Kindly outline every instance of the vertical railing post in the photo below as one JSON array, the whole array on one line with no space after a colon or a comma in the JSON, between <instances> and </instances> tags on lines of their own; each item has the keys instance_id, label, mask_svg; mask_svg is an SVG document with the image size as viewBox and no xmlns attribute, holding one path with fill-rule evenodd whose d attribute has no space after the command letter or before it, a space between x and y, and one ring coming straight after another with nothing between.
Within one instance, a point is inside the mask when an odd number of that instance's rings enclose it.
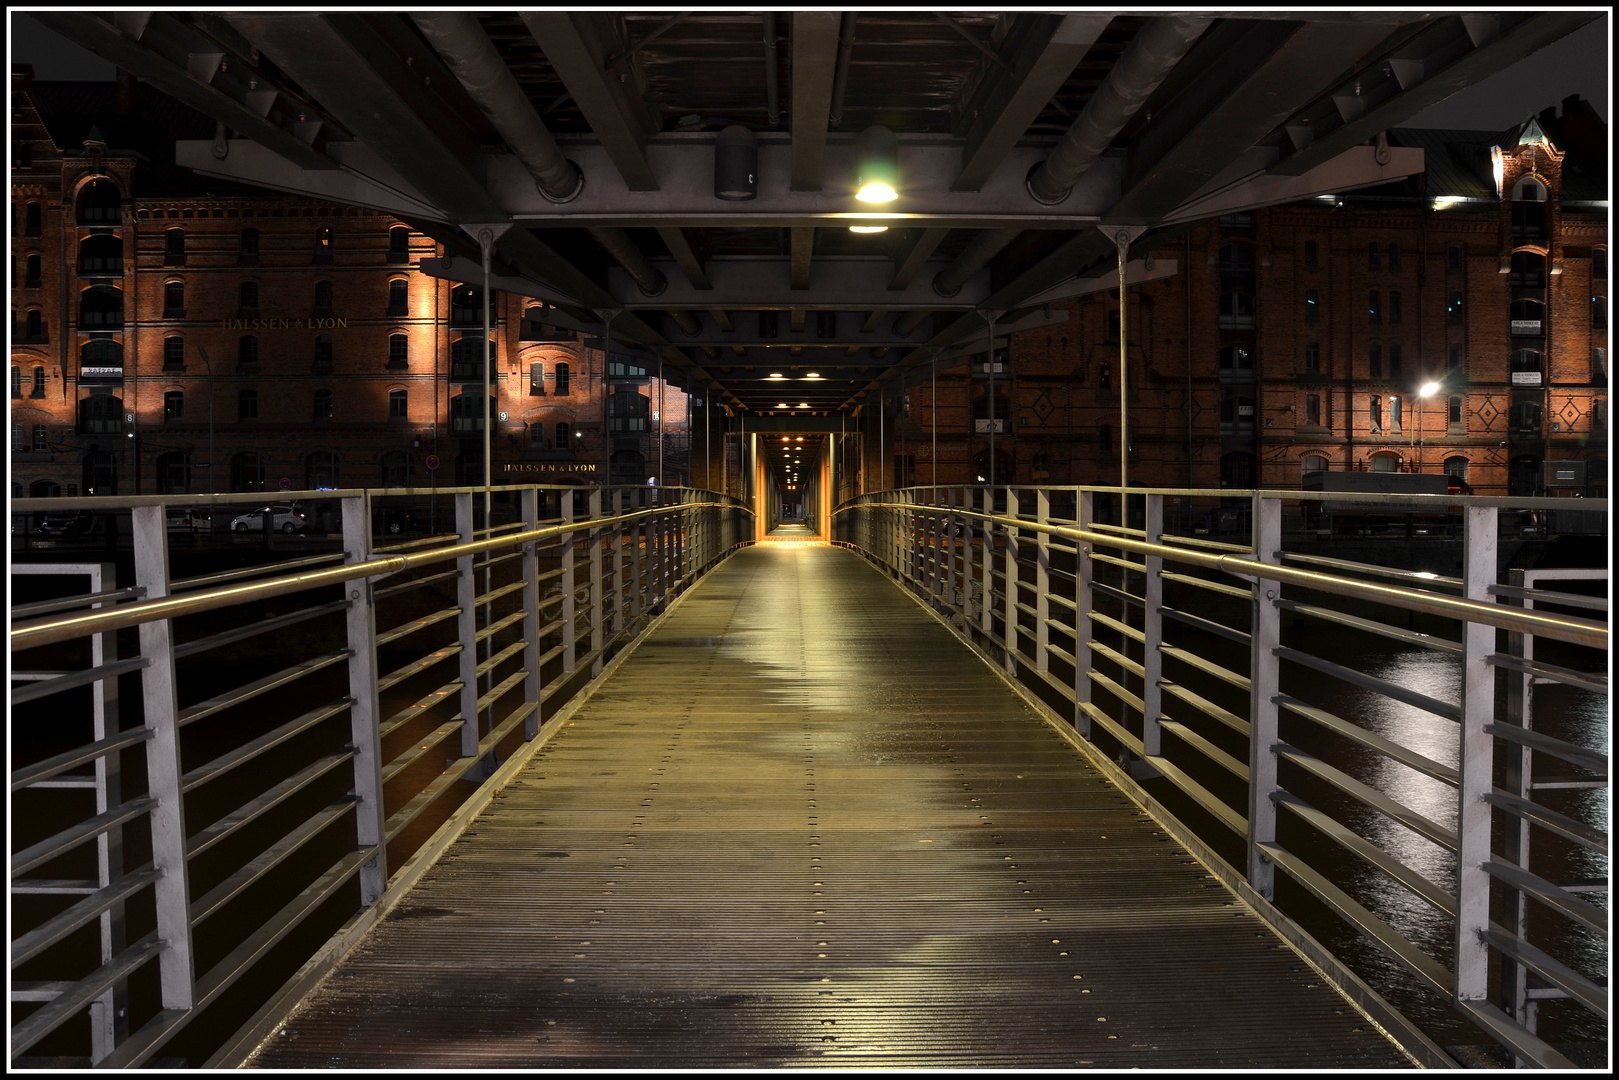
<instances>
[{"instance_id":1,"label":"vertical railing post","mask_svg":"<svg viewBox=\"0 0 1619 1080\"><path fill-rule=\"evenodd\" d=\"M1501 957L1501 1001L1503 1009L1518 1022L1534 1030L1528 1012L1527 968L1505 953ZM1507 668L1506 673L1505 721L1508 725L1523 728L1531 727L1533 679L1524 671ZM1531 799L1532 751L1529 746L1507 746L1502 753L1505 769L1500 788L1521 799ZM1504 821L1502 858L1527 871L1530 851L1530 821L1521 815L1509 814ZM1528 904L1522 892L1506 881L1497 884L1502 891L1501 923L1523 940L1527 940ZM1534 637L1518 631L1506 631L1506 654L1521 660L1532 657ZM1522 590L1528 582L1524 569L1508 569L1507 585ZM1533 600L1503 597L1504 604L1533 608Z\"/></svg>"},{"instance_id":2,"label":"vertical railing post","mask_svg":"<svg viewBox=\"0 0 1619 1080\"><path fill-rule=\"evenodd\" d=\"M1144 556L1144 644L1142 661L1144 670L1142 690L1143 712L1143 756L1149 758L1161 756L1162 678L1163 586L1163 559L1159 555ZM1163 528L1163 495L1146 495L1145 540L1151 544L1161 544Z\"/></svg>"},{"instance_id":3,"label":"vertical railing post","mask_svg":"<svg viewBox=\"0 0 1619 1080\"><path fill-rule=\"evenodd\" d=\"M615 640L624 628L625 586L624 578L626 531L624 525L615 525L612 531L613 543L613 585L612 592L613 616L610 629ZM621 488L614 488L612 498L613 517L621 516L625 510L625 491Z\"/></svg>"},{"instance_id":4,"label":"vertical railing post","mask_svg":"<svg viewBox=\"0 0 1619 1080\"><path fill-rule=\"evenodd\" d=\"M1078 733L1087 740L1092 739L1091 720L1085 707L1091 703L1091 681L1088 675L1092 665L1090 645L1093 628L1091 617L1093 602L1092 586L1094 565L1089 557L1093 549L1091 542L1077 542L1075 555L1074 668L1075 726ZM1081 530L1089 530L1094 520L1094 493L1087 490L1078 493L1076 505L1077 527Z\"/></svg>"},{"instance_id":5,"label":"vertical railing post","mask_svg":"<svg viewBox=\"0 0 1619 1080\"><path fill-rule=\"evenodd\" d=\"M351 728L357 844L360 848L376 847L376 854L362 866L359 876L362 908L372 905L383 893L387 879L385 817L383 800L377 665L376 658L376 618L372 582L366 577L345 581L347 646ZM366 495L342 498L341 513L345 563L363 563L370 558L370 512Z\"/></svg>"},{"instance_id":6,"label":"vertical railing post","mask_svg":"<svg viewBox=\"0 0 1619 1080\"><path fill-rule=\"evenodd\" d=\"M1019 599L1020 589L1019 582L1020 530L1009 526L1006 531L1007 539L1004 562L1004 644L1006 652L1003 663L1009 672L1016 674L1020 619ZM1017 519L1019 515L1019 497L1015 490L1007 488L1007 517Z\"/></svg>"},{"instance_id":7,"label":"vertical railing post","mask_svg":"<svg viewBox=\"0 0 1619 1080\"><path fill-rule=\"evenodd\" d=\"M1037 534L1036 604L1036 640L1035 649L1036 669L1042 672L1049 671L1049 608L1048 597L1050 577L1050 538L1048 533L1042 531ZM1048 524L1050 515L1050 501L1048 489L1040 488L1036 495L1036 518L1039 523Z\"/></svg>"},{"instance_id":8,"label":"vertical railing post","mask_svg":"<svg viewBox=\"0 0 1619 1080\"><path fill-rule=\"evenodd\" d=\"M993 638L993 615L994 611L993 578L994 526L987 518L993 514L994 502L992 489L985 487L980 489L981 511L986 517L982 522L982 550L980 554L980 570L982 577L980 616L981 629L986 637Z\"/></svg>"},{"instance_id":9,"label":"vertical railing post","mask_svg":"<svg viewBox=\"0 0 1619 1080\"><path fill-rule=\"evenodd\" d=\"M1462 628L1462 721L1460 735L1458 810L1457 930L1454 995L1458 1002L1483 1002L1488 996L1489 952L1483 935L1489 929L1491 880L1484 867L1491 857L1491 808L1484 800L1493 790L1493 739L1484 729L1493 721L1495 672L1488 660L1495 651L1496 630L1487 624L1469 621ZM1465 598L1481 603L1494 603L1490 590L1497 578L1497 511L1491 507L1464 508L1463 580Z\"/></svg>"},{"instance_id":10,"label":"vertical railing post","mask_svg":"<svg viewBox=\"0 0 1619 1080\"><path fill-rule=\"evenodd\" d=\"M600 523L602 516L602 488L596 487L589 490L587 509L593 527L587 532L590 542L589 573L590 577L590 647L593 658L591 668L593 677L599 674L603 665L604 639L604 611L606 599L603 577L603 542L606 530Z\"/></svg>"},{"instance_id":11,"label":"vertical railing post","mask_svg":"<svg viewBox=\"0 0 1619 1080\"><path fill-rule=\"evenodd\" d=\"M1279 692L1279 659L1277 655L1281 631L1280 582L1258 578L1251 587L1253 599L1251 630L1249 788L1247 855L1249 884L1266 899L1274 899L1274 865L1260 845L1276 843L1277 808L1272 796L1278 786L1276 748L1278 740L1279 710L1275 700ZM1273 565L1280 561L1282 501L1256 494L1253 501L1254 560Z\"/></svg>"},{"instance_id":12,"label":"vertical railing post","mask_svg":"<svg viewBox=\"0 0 1619 1080\"><path fill-rule=\"evenodd\" d=\"M161 1006L168 1010L190 1010L195 1002L194 969L185 824L182 797L177 695L172 622L166 619L141 623L138 632L141 654L149 661L141 674L145 726L153 733L145 745L149 797L156 803L150 813L152 867L162 875L154 883L157 937L165 943L159 958ZM136 584L144 588L147 603L163 599L170 593L164 506L137 506L131 511Z\"/></svg>"},{"instance_id":13,"label":"vertical railing post","mask_svg":"<svg viewBox=\"0 0 1619 1080\"><path fill-rule=\"evenodd\" d=\"M463 723L461 731L461 756L477 757L480 739L480 727L477 684L478 652L477 648L476 587L473 555L457 558L458 638L461 648L458 658L458 668L461 684L459 698ZM459 492L453 496L457 532L461 543L471 543L474 538L473 495L468 492Z\"/></svg>"},{"instance_id":14,"label":"vertical railing post","mask_svg":"<svg viewBox=\"0 0 1619 1080\"><path fill-rule=\"evenodd\" d=\"M121 979L90 1004L92 1064L98 1063L112 1053L127 1037L129 1025L129 991L127 978ZM92 692L93 737L98 742L121 730L117 678L96 680ZM94 761L96 815L104 814L122 802L121 754L100 754ZM114 826L97 834L98 886L105 889L124 874L124 826ZM121 900L102 912L98 920L102 963L108 963L127 945L126 906ZM117 631L91 634L91 666L97 667L117 660ZM111 590L116 580L116 564L108 562L93 567L89 580L91 594ZM96 602L91 610L101 610L108 605Z\"/></svg>"},{"instance_id":15,"label":"vertical railing post","mask_svg":"<svg viewBox=\"0 0 1619 1080\"><path fill-rule=\"evenodd\" d=\"M971 615L970 603L958 589L957 568L957 539L959 528L959 520L954 511L957 504L957 489L949 487L946 491L946 499L950 510L946 519L946 538L947 550L946 579L947 603L953 607L961 607L966 618L970 621Z\"/></svg>"},{"instance_id":16,"label":"vertical railing post","mask_svg":"<svg viewBox=\"0 0 1619 1080\"><path fill-rule=\"evenodd\" d=\"M525 586L523 591L524 629L525 704L530 710L525 723L525 740L537 738L541 719L540 622L540 603L538 542L531 540L524 544L521 571ZM538 529L540 492L531 486L519 493L519 508L525 532Z\"/></svg>"},{"instance_id":17,"label":"vertical railing post","mask_svg":"<svg viewBox=\"0 0 1619 1080\"><path fill-rule=\"evenodd\" d=\"M631 613L632 623L638 621L646 609L646 587L643 572L643 543L649 541L650 527L645 518L638 518L629 530ZM646 497L646 489L633 489L635 494L631 498L631 490L626 490L625 494L632 509L644 509Z\"/></svg>"},{"instance_id":18,"label":"vertical railing post","mask_svg":"<svg viewBox=\"0 0 1619 1080\"><path fill-rule=\"evenodd\" d=\"M577 655L576 599L575 564L576 531L570 530L562 535L561 550L561 582L562 656L564 672L571 673L575 670ZM575 519L575 491L567 490L560 493L562 523L572 523Z\"/></svg>"}]
</instances>

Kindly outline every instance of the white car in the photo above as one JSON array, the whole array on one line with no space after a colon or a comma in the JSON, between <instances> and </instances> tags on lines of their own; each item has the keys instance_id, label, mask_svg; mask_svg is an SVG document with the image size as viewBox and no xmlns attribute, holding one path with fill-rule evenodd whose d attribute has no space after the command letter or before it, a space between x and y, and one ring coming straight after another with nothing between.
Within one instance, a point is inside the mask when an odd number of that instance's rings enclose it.
<instances>
[{"instance_id":1,"label":"white car","mask_svg":"<svg viewBox=\"0 0 1619 1080\"><path fill-rule=\"evenodd\" d=\"M306 530L308 523L303 511L287 504L276 504L255 509L234 518L231 523L231 530L238 533L263 530L265 515L269 514L271 521L270 528L274 531L289 533Z\"/></svg>"}]
</instances>

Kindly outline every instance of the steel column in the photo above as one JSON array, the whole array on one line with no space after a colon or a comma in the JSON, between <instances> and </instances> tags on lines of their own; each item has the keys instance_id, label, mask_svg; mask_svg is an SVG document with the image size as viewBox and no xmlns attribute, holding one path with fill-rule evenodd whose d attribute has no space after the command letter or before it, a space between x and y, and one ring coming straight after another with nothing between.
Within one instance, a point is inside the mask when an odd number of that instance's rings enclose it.
<instances>
[{"instance_id":1,"label":"steel column","mask_svg":"<svg viewBox=\"0 0 1619 1080\"><path fill-rule=\"evenodd\" d=\"M1008 527L1004 563L1004 641L1006 652L1004 664L1008 672L1015 674L1017 663L1016 657L1019 643L1019 572L1018 561L1020 549L1017 529ZM1018 496L1015 490L1007 489L1007 517L1017 518L1019 514Z\"/></svg>"},{"instance_id":2,"label":"steel column","mask_svg":"<svg viewBox=\"0 0 1619 1080\"><path fill-rule=\"evenodd\" d=\"M1459 756L1457 887L1458 903L1454 996L1458 1002L1488 1002L1489 949L1483 936L1490 927L1490 877L1482 867L1491 859L1491 808L1484 798L1493 791L1493 738L1484 730L1493 720L1495 672L1489 661L1495 650L1496 629L1470 620L1463 625L1462 715ZM1483 603L1493 602L1489 589L1496 584L1498 514L1494 508L1469 506L1464 509L1464 597Z\"/></svg>"},{"instance_id":3,"label":"steel column","mask_svg":"<svg viewBox=\"0 0 1619 1080\"><path fill-rule=\"evenodd\" d=\"M1278 789L1278 768L1275 748L1279 740L1279 710L1275 699L1279 693L1279 660L1275 652L1280 643L1281 610L1277 603L1282 591L1280 582L1257 580L1252 587L1253 604L1250 659L1250 721L1247 873L1250 884L1266 899L1274 899L1275 867L1261 846L1276 844L1277 810L1273 795ZM1282 500L1255 495L1253 502L1254 559L1277 565L1281 539Z\"/></svg>"},{"instance_id":4,"label":"steel column","mask_svg":"<svg viewBox=\"0 0 1619 1080\"><path fill-rule=\"evenodd\" d=\"M476 626L476 586L473 556L467 555L456 559L457 571L456 592L459 611L457 620L458 636L461 648L458 658L458 667L460 679L461 751L463 757L477 756L480 739L480 726L478 712ZM452 497L460 543L471 543L474 538L474 510L471 493L459 492Z\"/></svg>"},{"instance_id":5,"label":"steel column","mask_svg":"<svg viewBox=\"0 0 1619 1080\"><path fill-rule=\"evenodd\" d=\"M571 530L563 535L560 547L561 568L563 672L568 673L575 671L577 656L575 560L576 532ZM575 519L575 490L561 491L561 518L564 523L572 523Z\"/></svg>"},{"instance_id":6,"label":"steel column","mask_svg":"<svg viewBox=\"0 0 1619 1080\"><path fill-rule=\"evenodd\" d=\"M604 610L606 602L606 592L603 579L603 543L607 529L595 524L588 533L590 540L590 615L592 666L592 677L599 675L603 665L604 639ZM602 488L594 488L589 491L588 504L588 513L592 522L600 521L601 517Z\"/></svg>"},{"instance_id":7,"label":"steel column","mask_svg":"<svg viewBox=\"0 0 1619 1080\"><path fill-rule=\"evenodd\" d=\"M1091 703L1091 681L1089 675L1093 661L1089 644L1092 638L1091 612L1093 607L1092 588L1094 565L1089 557L1093 550L1089 543L1077 543L1075 570L1074 665L1075 728L1087 740L1092 739L1091 720L1084 707ZM1094 495L1090 490L1078 493L1077 509L1077 529L1088 530L1094 521Z\"/></svg>"},{"instance_id":8,"label":"steel column","mask_svg":"<svg viewBox=\"0 0 1619 1080\"><path fill-rule=\"evenodd\" d=\"M1037 538L1036 603L1036 633L1035 656L1037 671L1049 671L1049 629L1048 625L1049 613L1048 595L1049 591L1050 551L1049 534L1039 531ZM1049 491L1042 487L1036 494L1036 518L1042 524L1049 522Z\"/></svg>"},{"instance_id":9,"label":"steel column","mask_svg":"<svg viewBox=\"0 0 1619 1080\"><path fill-rule=\"evenodd\" d=\"M360 868L361 907L369 907L383 894L387 881L385 810L383 797L378 676L376 657L376 613L371 579L360 577L345 582L343 587L348 603L346 621L351 731L357 840L359 848L376 847L376 855ZM341 499L341 511L345 563L364 563L371 557L369 495Z\"/></svg>"},{"instance_id":10,"label":"steel column","mask_svg":"<svg viewBox=\"0 0 1619 1080\"><path fill-rule=\"evenodd\" d=\"M522 595L524 612L523 631L524 640L523 663L526 671L525 688L525 703L530 709L525 725L525 739L532 741L539 733L542 687L540 665L540 602L538 544L534 540L524 543L520 569L525 584ZM525 530L531 531L538 528L541 491L531 487L519 493L519 509Z\"/></svg>"}]
</instances>

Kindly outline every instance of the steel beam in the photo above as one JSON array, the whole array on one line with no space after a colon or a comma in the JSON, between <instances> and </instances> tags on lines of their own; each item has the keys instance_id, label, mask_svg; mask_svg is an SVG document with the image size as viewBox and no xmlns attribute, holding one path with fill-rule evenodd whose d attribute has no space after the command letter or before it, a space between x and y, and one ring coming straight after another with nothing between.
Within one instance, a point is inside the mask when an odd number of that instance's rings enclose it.
<instances>
[{"instance_id":1,"label":"steel beam","mask_svg":"<svg viewBox=\"0 0 1619 1080\"><path fill-rule=\"evenodd\" d=\"M644 136L658 128L643 102L633 97L606 65L610 33L602 13L542 9L521 12L521 17L599 139L619 177L630 191L658 191L658 175L646 152ZM601 177L586 168L587 188Z\"/></svg>"},{"instance_id":2,"label":"steel beam","mask_svg":"<svg viewBox=\"0 0 1619 1080\"><path fill-rule=\"evenodd\" d=\"M1482 16L1493 23L1494 35L1466 22L1475 16L1456 16L1395 50L1385 61L1340 82L1335 93L1292 118L1285 128L1298 150L1271 170L1278 175L1298 176L1419 113L1426 108L1494 74L1601 17L1601 10L1555 12L1505 13Z\"/></svg>"},{"instance_id":3,"label":"steel beam","mask_svg":"<svg viewBox=\"0 0 1619 1080\"><path fill-rule=\"evenodd\" d=\"M809 288L811 277L815 239L815 227L793 227L791 233L790 279L789 287L793 290L804 290Z\"/></svg>"},{"instance_id":4,"label":"steel beam","mask_svg":"<svg viewBox=\"0 0 1619 1080\"><path fill-rule=\"evenodd\" d=\"M896 258L896 266L893 277L888 286L889 290L896 291L906 289L911 283L949 232L948 228L924 228L916 231L916 235Z\"/></svg>"},{"instance_id":5,"label":"steel beam","mask_svg":"<svg viewBox=\"0 0 1619 1080\"><path fill-rule=\"evenodd\" d=\"M230 126L305 170L335 170L338 165L292 128L299 109L288 110L288 104L312 111L314 107L290 99L269 80L253 70L249 56L230 56L232 72L221 73L217 60L204 71L194 70L188 62L194 50L212 45L214 41L165 12L152 14L139 38L131 38L98 14L61 12L33 12L31 17L60 35L148 82L185 104ZM263 80L264 89L248 86L248 79Z\"/></svg>"},{"instance_id":6,"label":"steel beam","mask_svg":"<svg viewBox=\"0 0 1619 1080\"><path fill-rule=\"evenodd\" d=\"M965 144L961 171L951 185L953 191L976 191L996 171L1113 18L1106 14L1019 14L1007 38L1010 70L991 68L966 106L966 114L971 120L963 132Z\"/></svg>"},{"instance_id":7,"label":"steel beam","mask_svg":"<svg viewBox=\"0 0 1619 1080\"><path fill-rule=\"evenodd\" d=\"M610 304L586 304L590 307L623 306L631 310L680 308L699 309L723 308L729 311L791 308L866 311L878 306L889 311L970 309L986 298L989 286L989 270L981 270L965 282L958 294L946 301L933 294L930 272L903 291L887 291L890 280L887 259L821 258L814 261L807 289L793 288L794 263L790 258L716 258L706 265L712 290L696 290L684 282L671 261L652 260L669 282L664 292L654 299L643 295L629 275L616 267L608 267L608 283L612 296ZM943 269L944 263L931 263L926 269L936 272ZM553 280L548 275L536 274L544 280Z\"/></svg>"},{"instance_id":8,"label":"steel beam","mask_svg":"<svg viewBox=\"0 0 1619 1080\"><path fill-rule=\"evenodd\" d=\"M910 347L923 344L928 336L922 331L900 332L895 326L896 318L886 316L875 321L870 331L866 329L866 321L858 310L830 310L835 318L835 333L830 337L819 336L820 324L794 329L789 325L777 325L775 336L767 337L761 332L760 311L739 308L721 325L708 310L692 312L701 326L695 335L684 334L678 339L682 345L736 347L763 349L794 347L843 350L847 347ZM661 328L673 341L670 324Z\"/></svg>"},{"instance_id":9,"label":"steel beam","mask_svg":"<svg viewBox=\"0 0 1619 1080\"><path fill-rule=\"evenodd\" d=\"M657 230L686 279L695 290L711 290L712 286L703 269L702 261L697 252L697 247L690 230L674 227L662 227Z\"/></svg>"},{"instance_id":10,"label":"steel beam","mask_svg":"<svg viewBox=\"0 0 1619 1080\"><path fill-rule=\"evenodd\" d=\"M792 191L821 191L823 168L836 64L841 16L838 11L799 11L792 14L791 101L792 148L790 178Z\"/></svg>"}]
</instances>

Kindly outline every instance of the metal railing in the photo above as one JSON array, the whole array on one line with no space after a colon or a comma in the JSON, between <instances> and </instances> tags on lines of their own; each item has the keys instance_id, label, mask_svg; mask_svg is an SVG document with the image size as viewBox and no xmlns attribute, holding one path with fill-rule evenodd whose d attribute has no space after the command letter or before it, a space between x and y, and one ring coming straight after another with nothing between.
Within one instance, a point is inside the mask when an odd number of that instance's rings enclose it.
<instances>
[{"instance_id":1,"label":"metal railing","mask_svg":"<svg viewBox=\"0 0 1619 1080\"><path fill-rule=\"evenodd\" d=\"M852 548L917 595L1091 757L1371 1012L1425 1041L1434 1063L1455 1064L1440 1047L1496 1043L1521 1064L1570 1068L1571 1060L1537 1032L1536 1004L1553 999L1587 1012L1562 1023L1607 1029L1607 603L1605 597L1547 590L1533 579L1502 582L1499 556L1522 513L1556 509L1560 501L1332 494L1332 501L1438 522L1459 572L1374 565L1312 542L1322 493L1131 489L1131 527L1097 521L1100 508L1117 521L1119 488L990 488L919 487L856 497L834 511L833 542ZM1590 723L1568 723L1559 709L1531 720L1526 680L1588 696ZM1437 998L1441 1036L1427 1037L1430 997ZM1536 640L1557 651L1555 663L1533 652ZM1421 679L1402 669L1413 660L1430 665ZM1606 501L1586 500L1582 509L1606 515ZM1301 549L1283 546L1284 519Z\"/></svg>"},{"instance_id":2,"label":"metal railing","mask_svg":"<svg viewBox=\"0 0 1619 1080\"><path fill-rule=\"evenodd\" d=\"M336 508L337 532L290 535L276 547L231 532L170 550L174 507L265 502L265 495L13 501L14 513L84 509L105 517L113 557L12 565L12 1066L129 1067L202 1062L227 1051L297 999L298 988L378 917L535 745L569 714L596 677L681 592L753 535L751 512L732 497L687 489L498 487L486 521L484 488L281 493ZM455 532L396 540L387 523L437 500L410 519L452 522ZM178 576L186 562L205 572Z\"/></svg>"}]
</instances>

